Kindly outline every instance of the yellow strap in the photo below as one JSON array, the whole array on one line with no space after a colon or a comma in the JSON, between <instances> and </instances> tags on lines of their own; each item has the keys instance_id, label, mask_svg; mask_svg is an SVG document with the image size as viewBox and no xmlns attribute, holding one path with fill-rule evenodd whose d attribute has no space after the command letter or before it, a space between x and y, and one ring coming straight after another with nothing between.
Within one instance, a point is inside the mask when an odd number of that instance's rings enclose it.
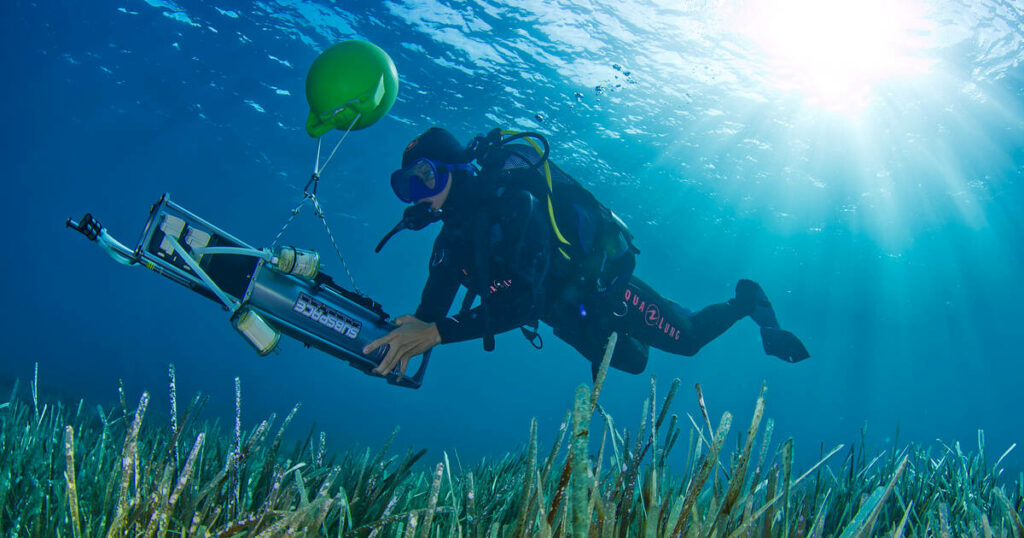
<instances>
[{"instance_id":1,"label":"yellow strap","mask_svg":"<svg viewBox=\"0 0 1024 538\"><path fill-rule=\"evenodd\" d=\"M548 190L547 202L549 213L550 222L557 239L564 245L572 245L561 233L555 218L551 194L553 191L553 182L548 161L545 159L543 164ZM543 159L544 152L535 141L529 138L524 138ZM513 135L520 133L517 131L507 130L500 133L503 135ZM567 260L571 257L563 250L559 247L559 251Z\"/></svg>"}]
</instances>

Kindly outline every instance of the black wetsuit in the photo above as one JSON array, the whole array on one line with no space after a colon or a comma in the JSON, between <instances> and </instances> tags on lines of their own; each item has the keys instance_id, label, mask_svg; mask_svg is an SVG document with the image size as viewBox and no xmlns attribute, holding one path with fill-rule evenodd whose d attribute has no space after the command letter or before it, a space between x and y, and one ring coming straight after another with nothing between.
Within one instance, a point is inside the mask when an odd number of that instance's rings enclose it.
<instances>
[{"instance_id":1,"label":"black wetsuit","mask_svg":"<svg viewBox=\"0 0 1024 538\"><path fill-rule=\"evenodd\" d=\"M505 192L494 202L482 202L453 188L443 227L434 243L428 278L415 316L423 321L436 323L443 344L484 337L489 332L500 333L540 320L553 327L556 335L570 344L596 365L602 357L604 345L613 330L621 334L611 363L614 368L639 374L646 366L649 346L690 357L748 313L733 300L708 306L695 314L664 297L634 275L602 296L581 296L573 291L572 266L553 255L546 209L536 210L540 202L527 191ZM487 317L483 305L472 306L467 301L458 313L448 315L460 286L487 293ZM487 285L480 280L481 257L477 251L480 230L486 230Z\"/></svg>"},{"instance_id":2,"label":"black wetsuit","mask_svg":"<svg viewBox=\"0 0 1024 538\"><path fill-rule=\"evenodd\" d=\"M546 264L549 257L548 231L539 211L531 211L529 206L537 204L537 200L524 190L514 193L507 193L490 204L466 204L457 211L447 211L441 231L436 238L430 260L429 275L415 316L423 321L436 322L443 343L456 342L483 337L489 331L482 303L472 308L467 300L458 314L447 316L460 286L465 286L473 294L487 294L490 331L501 333L529 323L538 317L538 299L546 283ZM488 275L486 285L480 281L479 258L476 245L480 244L479 232L486 233Z\"/></svg>"}]
</instances>

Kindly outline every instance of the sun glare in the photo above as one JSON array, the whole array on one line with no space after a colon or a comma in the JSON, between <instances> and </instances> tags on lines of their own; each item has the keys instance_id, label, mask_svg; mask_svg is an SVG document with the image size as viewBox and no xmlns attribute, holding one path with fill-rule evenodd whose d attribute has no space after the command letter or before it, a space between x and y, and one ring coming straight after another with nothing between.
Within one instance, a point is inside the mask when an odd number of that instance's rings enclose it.
<instances>
[{"instance_id":1,"label":"sun glare","mask_svg":"<svg viewBox=\"0 0 1024 538\"><path fill-rule=\"evenodd\" d=\"M800 91L810 102L825 108L849 111L859 110L870 101L872 90L880 81L927 72L929 61L921 55L928 26L921 5L911 0L751 0L737 7L735 25L742 35L755 45L766 61L764 75L769 83L783 89Z\"/></svg>"}]
</instances>

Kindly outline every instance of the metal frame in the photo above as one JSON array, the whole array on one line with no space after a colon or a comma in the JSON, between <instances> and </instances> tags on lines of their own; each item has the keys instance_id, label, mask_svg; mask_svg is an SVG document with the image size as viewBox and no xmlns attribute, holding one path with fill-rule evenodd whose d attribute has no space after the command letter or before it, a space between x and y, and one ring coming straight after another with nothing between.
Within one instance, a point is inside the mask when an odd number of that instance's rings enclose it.
<instances>
[{"instance_id":1,"label":"metal frame","mask_svg":"<svg viewBox=\"0 0 1024 538\"><path fill-rule=\"evenodd\" d=\"M328 278L326 282L315 282L275 271L259 258L240 298L219 288L219 283L211 279L207 282L193 271L206 272L196 263L191 263L189 271L149 251L155 235L165 214L181 219L189 226L218 236L241 247L256 250L252 246L170 200L165 192L152 207L136 248L132 251L109 238L114 247L102 243L109 252L111 248L130 263L138 263L223 305L226 297L239 301L241 307L256 311L274 328L303 343L343 360L364 373L375 376L372 372L382 361L388 350L384 345L369 357L360 353L362 346L396 328L381 312L376 312L343 295ZM347 319L352 328L358 322L358 330L353 336L343 335L336 341L331 339L330 326L322 328L316 318L301 316L295 308L295 293L307 294L317 299L324 309L328 309ZM403 376L396 369L383 376L390 384L411 388L420 388L431 356L429 351L421 356L419 367L411 376ZM190 257L177 242L175 251L178 256ZM85 234L81 227L69 219L67 224ZM101 242L109 239L104 228Z\"/></svg>"}]
</instances>

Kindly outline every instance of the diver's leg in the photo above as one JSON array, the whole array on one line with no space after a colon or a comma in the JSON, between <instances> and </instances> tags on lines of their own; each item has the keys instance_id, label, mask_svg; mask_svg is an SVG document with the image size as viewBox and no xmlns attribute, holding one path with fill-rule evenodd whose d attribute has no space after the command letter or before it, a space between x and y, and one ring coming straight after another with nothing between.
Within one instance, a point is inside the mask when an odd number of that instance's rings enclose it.
<instances>
[{"instance_id":1,"label":"diver's leg","mask_svg":"<svg viewBox=\"0 0 1024 538\"><path fill-rule=\"evenodd\" d=\"M592 363L592 374L596 380L600 364L604 356L606 344L608 337L612 331L619 331L619 336L610 363L610 367L619 370L632 374L641 374L646 367L648 359L648 345L627 335L625 329L613 323L610 328L603 328L592 325L597 318L589 318L585 320L580 320L569 328L565 324L553 325L555 336L568 343Z\"/></svg>"},{"instance_id":2,"label":"diver's leg","mask_svg":"<svg viewBox=\"0 0 1024 538\"><path fill-rule=\"evenodd\" d=\"M740 280L736 287L736 296L726 302L710 305L695 314L658 294L653 288L634 276L624 293L622 308L615 313L620 318L617 324L621 326L627 334L650 346L680 355L693 356L703 347L729 329L737 321L749 315L761 328L762 343L766 353L790 362L798 362L809 357L807 350L796 336L780 328L770 303L759 285L751 280Z\"/></svg>"},{"instance_id":3,"label":"diver's leg","mask_svg":"<svg viewBox=\"0 0 1024 538\"><path fill-rule=\"evenodd\" d=\"M707 306L686 320L689 324L691 330L687 336L687 345L690 352L684 354L691 356L704 346L724 333L734 324L745 316L732 301L728 301Z\"/></svg>"},{"instance_id":4,"label":"diver's leg","mask_svg":"<svg viewBox=\"0 0 1024 538\"><path fill-rule=\"evenodd\" d=\"M620 307L614 310L616 329L636 339L642 343L672 353L688 356L693 356L704 346L722 334L740 319L749 316L761 327L762 344L766 353L780 358L788 362L798 362L809 357L807 350L796 336L780 328L771 304L758 284L749 280L740 280L736 287L736 296L726 302L709 305L695 314L658 294L654 289L636 277L632 277L625 291Z\"/></svg>"},{"instance_id":5,"label":"diver's leg","mask_svg":"<svg viewBox=\"0 0 1024 538\"><path fill-rule=\"evenodd\" d=\"M743 283L736 287L737 295L727 301L709 305L694 314L673 301L665 298L644 282L634 276L630 281L624 296L625 302L625 315L622 322L628 329L628 333L641 341L674 354L692 357L703 347L726 331L744 317L759 314L761 319L768 319L757 308L761 302L754 289ZM750 281L740 281L753 284L759 292L760 287Z\"/></svg>"},{"instance_id":6,"label":"diver's leg","mask_svg":"<svg viewBox=\"0 0 1024 538\"><path fill-rule=\"evenodd\" d=\"M649 354L648 345L634 338L627 335L622 335L618 338L616 346L610 361L610 367L631 374L640 374L645 370L648 360ZM595 377L600 362L596 362L594 370Z\"/></svg>"},{"instance_id":7,"label":"diver's leg","mask_svg":"<svg viewBox=\"0 0 1024 538\"><path fill-rule=\"evenodd\" d=\"M726 331L737 321L750 313L734 300L710 305L698 312L694 313L665 298L640 279L633 277L624 293L624 306L621 323L627 327L628 334L653 347L680 355L693 356L703 347Z\"/></svg>"}]
</instances>

